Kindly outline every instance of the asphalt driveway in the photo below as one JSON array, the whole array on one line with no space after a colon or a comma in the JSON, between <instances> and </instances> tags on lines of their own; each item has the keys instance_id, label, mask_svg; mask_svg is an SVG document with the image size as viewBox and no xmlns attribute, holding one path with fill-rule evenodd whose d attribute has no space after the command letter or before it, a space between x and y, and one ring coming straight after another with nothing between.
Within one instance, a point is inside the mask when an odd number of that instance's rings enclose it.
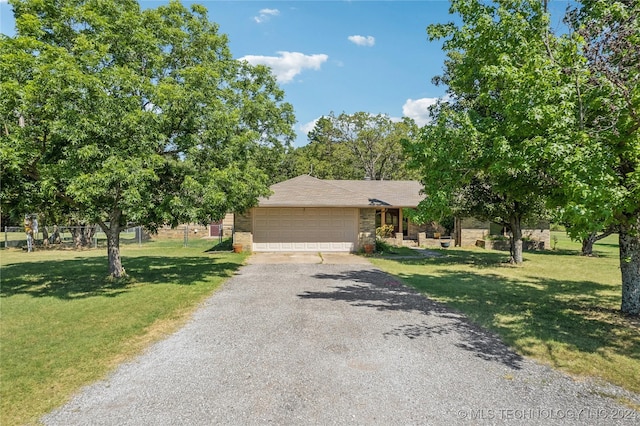
<instances>
[{"instance_id":1,"label":"asphalt driveway","mask_svg":"<svg viewBox=\"0 0 640 426\"><path fill-rule=\"evenodd\" d=\"M511 424L639 424L640 415L606 397L620 395L620 390L570 378L512 353L494 336L473 325L462 316L424 298L368 264L256 263L245 266L203 305L186 326L133 361L118 368L110 377L83 390L67 405L41 419L48 425L204 425L223 424L244 425L267 424L295 425L318 424L400 425ZM625 395L637 401L638 395Z\"/></svg>"}]
</instances>

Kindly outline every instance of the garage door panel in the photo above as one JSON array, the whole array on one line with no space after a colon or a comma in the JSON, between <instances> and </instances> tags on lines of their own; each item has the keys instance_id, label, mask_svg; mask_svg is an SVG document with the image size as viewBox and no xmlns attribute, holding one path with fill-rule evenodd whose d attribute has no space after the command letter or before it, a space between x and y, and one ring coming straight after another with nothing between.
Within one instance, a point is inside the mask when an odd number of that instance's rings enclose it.
<instances>
[{"instance_id":1,"label":"garage door panel","mask_svg":"<svg viewBox=\"0 0 640 426\"><path fill-rule=\"evenodd\" d=\"M358 220L357 208L256 208L254 212L254 238L253 251L354 251L356 247Z\"/></svg>"}]
</instances>

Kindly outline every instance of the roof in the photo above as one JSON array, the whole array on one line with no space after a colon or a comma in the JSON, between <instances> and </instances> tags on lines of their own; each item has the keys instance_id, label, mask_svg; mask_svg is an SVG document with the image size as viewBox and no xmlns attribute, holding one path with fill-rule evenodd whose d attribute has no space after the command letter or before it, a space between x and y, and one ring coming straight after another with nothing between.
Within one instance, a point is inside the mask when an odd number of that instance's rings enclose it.
<instances>
[{"instance_id":1,"label":"roof","mask_svg":"<svg viewBox=\"0 0 640 426\"><path fill-rule=\"evenodd\" d=\"M270 187L273 193L269 198L259 198L259 207L371 207L375 206L400 208L409 207L416 207L423 198L421 194L422 186L418 181L387 181L365 180L323 180L307 175L303 175L275 184Z\"/></svg>"}]
</instances>

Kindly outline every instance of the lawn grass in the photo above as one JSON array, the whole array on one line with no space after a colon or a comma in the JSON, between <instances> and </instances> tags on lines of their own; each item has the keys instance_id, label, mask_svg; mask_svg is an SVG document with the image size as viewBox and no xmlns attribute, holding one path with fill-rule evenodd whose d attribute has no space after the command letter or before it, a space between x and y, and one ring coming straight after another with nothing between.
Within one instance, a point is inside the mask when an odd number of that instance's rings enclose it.
<instances>
[{"instance_id":1,"label":"lawn grass","mask_svg":"<svg viewBox=\"0 0 640 426\"><path fill-rule=\"evenodd\" d=\"M2 368L0 372L0 425L35 424L40 416L63 403L82 386L101 378L119 363L137 354L151 343L176 330L204 298L211 293L242 264L246 255L225 252L211 253L206 251L216 243L205 240L190 240L189 247L185 248L182 241L158 241L122 247L123 264L130 278L119 280L107 279L106 249L84 251L56 250L27 253L17 249L0 250L1 297L0 358Z\"/></svg>"},{"instance_id":2,"label":"lawn grass","mask_svg":"<svg viewBox=\"0 0 640 426\"><path fill-rule=\"evenodd\" d=\"M518 267L504 262L509 253L479 249L457 249L438 250L442 257L419 259L371 259L374 264L434 299L465 313L473 321L499 334L505 342L518 352L576 376L587 376L599 378L640 394L640 320L620 315L621 287L617 241L617 236L608 237L594 246L596 257L583 257L579 255L580 244L571 241L562 233L552 233L557 239L556 250L524 254L525 263Z\"/></svg>"}]
</instances>

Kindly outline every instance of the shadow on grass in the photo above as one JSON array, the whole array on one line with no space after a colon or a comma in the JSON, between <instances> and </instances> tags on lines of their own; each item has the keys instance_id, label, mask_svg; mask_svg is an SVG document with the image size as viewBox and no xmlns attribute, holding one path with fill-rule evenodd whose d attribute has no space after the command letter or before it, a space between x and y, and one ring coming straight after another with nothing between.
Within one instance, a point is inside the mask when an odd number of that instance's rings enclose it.
<instances>
[{"instance_id":1,"label":"shadow on grass","mask_svg":"<svg viewBox=\"0 0 640 426\"><path fill-rule=\"evenodd\" d=\"M474 251L453 249L435 250L438 256L417 256L409 258L396 259L392 256L382 258L385 259L395 261L402 264L411 265L439 264L440 265L470 265L480 268L495 267L502 264L507 264L509 260L509 253L498 251L482 251L478 250ZM525 261L527 261L525 253Z\"/></svg>"},{"instance_id":2,"label":"shadow on grass","mask_svg":"<svg viewBox=\"0 0 640 426\"><path fill-rule=\"evenodd\" d=\"M482 268L499 266L498 259L494 253L458 253L452 252L450 256L423 260L419 262L403 260L397 263L404 265L419 265L429 263L429 272L424 274L405 272L397 274L402 280L417 290L463 312L473 321L481 326L497 332L508 345L528 353L527 343L532 341L565 344L578 351L590 353L606 350L619 355L640 360L640 323L635 319L624 316L616 308L620 303L618 290L613 286L597 282L585 280L555 279L526 275L525 271L516 279L488 273ZM454 271L451 265L473 265L470 271Z\"/></svg>"},{"instance_id":3,"label":"shadow on grass","mask_svg":"<svg viewBox=\"0 0 640 426\"><path fill-rule=\"evenodd\" d=\"M208 252L228 252L232 251L233 247L232 248L233 242L231 238L227 238L222 241L217 243L207 250L205 251Z\"/></svg>"},{"instance_id":4,"label":"shadow on grass","mask_svg":"<svg viewBox=\"0 0 640 426\"><path fill-rule=\"evenodd\" d=\"M389 275L377 270L358 270L335 274L316 274L315 278L359 283L333 287L334 291L329 292L323 291L316 292L308 291L298 296L304 299L323 299L346 302L358 307L364 307L384 311L392 311L421 312L425 317L424 321L414 324L407 324L387 332L384 336L403 336L411 339L446 334L457 334L462 341L455 345L473 353L480 358L501 363L515 369L521 368L522 358L504 345L498 337L467 320L464 316L441 304L431 300L414 290L404 285ZM439 318L431 321L429 316Z\"/></svg>"},{"instance_id":5,"label":"shadow on grass","mask_svg":"<svg viewBox=\"0 0 640 426\"><path fill-rule=\"evenodd\" d=\"M124 263L128 277L121 279L111 279L105 276L108 267L106 258L99 257L65 260L52 260L35 263L19 263L2 266L2 285L0 289L0 298L21 294L37 297L53 297L67 300L99 296L115 297L127 291L129 287L141 282L148 284L162 284L191 285L212 276L227 277L240 265L234 263L218 262L215 258L199 257L183 257L142 256L138 257L128 257Z\"/></svg>"}]
</instances>

